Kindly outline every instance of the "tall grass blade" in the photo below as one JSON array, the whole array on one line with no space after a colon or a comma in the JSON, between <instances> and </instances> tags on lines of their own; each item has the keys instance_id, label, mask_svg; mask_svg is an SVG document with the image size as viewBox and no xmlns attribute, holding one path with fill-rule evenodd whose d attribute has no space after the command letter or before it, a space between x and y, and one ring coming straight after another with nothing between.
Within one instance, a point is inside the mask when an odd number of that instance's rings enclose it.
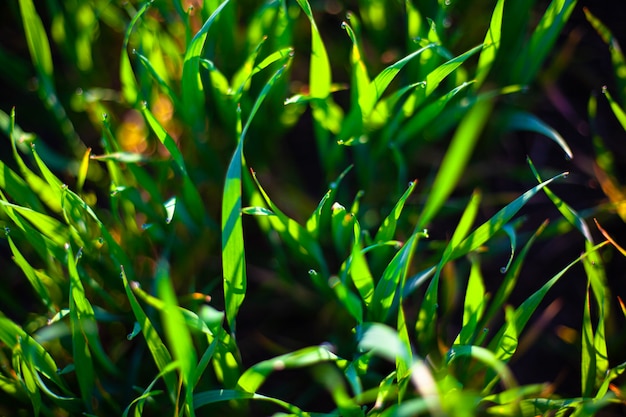
<instances>
[{"instance_id":1,"label":"tall grass blade","mask_svg":"<svg viewBox=\"0 0 626 417\"><path fill-rule=\"evenodd\" d=\"M460 124L454 136L434 181L431 192L416 227L418 231L427 226L441 208L461 177L469 160L474 147L489 116L493 103L489 100L477 101L463 119Z\"/></svg>"},{"instance_id":2,"label":"tall grass blade","mask_svg":"<svg viewBox=\"0 0 626 417\"><path fill-rule=\"evenodd\" d=\"M559 145L565 153L568 159L573 159L573 154L570 148L564 139L556 130L552 128L535 116L526 112L516 111L509 115L507 122L507 128L513 130L519 130L532 131L543 135L549 138Z\"/></svg>"},{"instance_id":3,"label":"tall grass blade","mask_svg":"<svg viewBox=\"0 0 626 417\"><path fill-rule=\"evenodd\" d=\"M309 93L312 98L326 99L330 94L332 81L330 63L327 52L316 23L308 0L297 0L297 2L302 9L309 20L311 27L311 46L309 78Z\"/></svg>"},{"instance_id":4,"label":"tall grass blade","mask_svg":"<svg viewBox=\"0 0 626 417\"><path fill-rule=\"evenodd\" d=\"M475 78L475 83L474 88L479 89L486 79L488 74L492 67L499 49L502 33L501 27L502 29L503 12L505 0L498 0L491 16L490 26L483 42L482 49L477 66Z\"/></svg>"},{"instance_id":5,"label":"tall grass blade","mask_svg":"<svg viewBox=\"0 0 626 417\"><path fill-rule=\"evenodd\" d=\"M552 0L535 29L528 44L528 47L518 56L517 63L512 66L518 71L515 80L527 85L534 78L552 49L555 42L563 27L569 18L577 2L576 0Z\"/></svg>"},{"instance_id":6,"label":"tall grass blade","mask_svg":"<svg viewBox=\"0 0 626 417\"><path fill-rule=\"evenodd\" d=\"M616 102L608 91L609 88L603 87L602 92L607 99L614 114L622 127L626 130L626 113L622 107Z\"/></svg>"},{"instance_id":7,"label":"tall grass blade","mask_svg":"<svg viewBox=\"0 0 626 417\"><path fill-rule=\"evenodd\" d=\"M141 328L142 333L146 341L147 346L158 369L163 374L163 378L170 395L170 399L174 402L173 393L177 391L176 384L176 377L167 371L169 365L173 360L171 354L162 340L148 317L137 300L131 288L133 284L137 287L137 283L130 284L123 266L121 269L121 277L125 292L134 315Z\"/></svg>"},{"instance_id":8,"label":"tall grass blade","mask_svg":"<svg viewBox=\"0 0 626 417\"><path fill-rule=\"evenodd\" d=\"M181 378L186 389L185 394L185 408L186 414L193 417L195 415L193 403L193 385L195 381L194 374L197 364L197 357L191 336L179 307L170 274L168 261L161 257L156 267L155 285L158 296L163 300L164 305L161 315L166 339L173 355L174 360L178 362L180 366Z\"/></svg>"},{"instance_id":9,"label":"tall grass blade","mask_svg":"<svg viewBox=\"0 0 626 417\"><path fill-rule=\"evenodd\" d=\"M285 401L272 397L265 396L260 394L247 392L239 390L225 389L221 389L219 390L214 390L197 393L194 397L194 403L196 408L220 402L236 400L247 400L251 399L261 401L271 402L280 406L291 413L290 415L302 417L311 417L312 415Z\"/></svg>"},{"instance_id":10,"label":"tall grass blade","mask_svg":"<svg viewBox=\"0 0 626 417\"><path fill-rule=\"evenodd\" d=\"M182 93L182 103L184 107L184 112L185 118L188 122L195 130L202 129L204 125L203 121L205 112L205 95L199 72L201 55L210 28L224 8L229 2L229 0L224 0L213 12L200 29L194 36L185 53L183 64L181 85Z\"/></svg>"},{"instance_id":11,"label":"tall grass blade","mask_svg":"<svg viewBox=\"0 0 626 417\"><path fill-rule=\"evenodd\" d=\"M238 143L228 168L223 192L222 211L222 257L224 277L224 292L226 303L226 317L234 336L236 328L236 315L244 299L246 291L246 269L242 221L242 169L244 162L243 148L247 131L254 116L276 81L283 73L286 67L282 66L270 79L265 85L254 104L245 126L241 128L241 115L239 111L237 124L239 137ZM274 207L270 207L274 213L278 214Z\"/></svg>"},{"instance_id":12,"label":"tall grass blade","mask_svg":"<svg viewBox=\"0 0 626 417\"><path fill-rule=\"evenodd\" d=\"M122 94L127 103L133 106L137 103L139 91L138 93L137 83L130 60L128 50L131 35L133 30L139 21L148 10L152 2L146 2L137 11L131 20L126 29L124 37L120 60L120 77Z\"/></svg>"}]
</instances>

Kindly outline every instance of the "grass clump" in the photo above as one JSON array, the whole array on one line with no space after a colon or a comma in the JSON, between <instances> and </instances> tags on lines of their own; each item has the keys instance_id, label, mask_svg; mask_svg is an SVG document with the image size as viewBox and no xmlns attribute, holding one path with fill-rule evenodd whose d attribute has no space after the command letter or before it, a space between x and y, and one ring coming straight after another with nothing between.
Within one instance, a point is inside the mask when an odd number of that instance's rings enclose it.
<instances>
[{"instance_id":1,"label":"grass clump","mask_svg":"<svg viewBox=\"0 0 626 417\"><path fill-rule=\"evenodd\" d=\"M577 1L554 0L545 7L522 1L471 2L361 1L354 3L275 0L252 5L247 2L49 2L43 5L23 0L11 2L12 26L24 42L0 48L9 63L1 76L32 109L19 105L1 110L0 125L7 138L0 177L0 220L5 231L3 246L6 276L0 296L0 342L2 415L324 415L333 416L594 414L608 407L623 407L619 378L625 366L611 355L616 325L610 282L610 257L626 255L607 227L615 211L624 220L618 168L602 136L595 95L588 102L594 146L593 173L610 204L591 204L575 210L561 195L576 148L538 114L535 99L558 71L562 38ZM531 336L544 329L556 302L552 296L568 278L580 291L576 326L548 328L578 359L576 393L527 369L519 378L514 362L546 342ZM587 21L607 44L617 81L616 98L603 89L610 110L626 130L622 68L625 64L617 42L603 22L585 9ZM528 131L558 162L517 153L508 160L500 153ZM557 262L541 264L541 252L555 253L563 237L577 244L574 254L563 249Z\"/></svg>"}]
</instances>

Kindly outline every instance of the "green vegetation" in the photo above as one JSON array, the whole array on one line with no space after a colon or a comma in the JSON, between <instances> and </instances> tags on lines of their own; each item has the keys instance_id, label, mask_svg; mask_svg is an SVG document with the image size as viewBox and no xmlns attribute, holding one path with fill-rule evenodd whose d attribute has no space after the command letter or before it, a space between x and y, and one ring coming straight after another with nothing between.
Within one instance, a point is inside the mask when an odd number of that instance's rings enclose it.
<instances>
[{"instance_id":1,"label":"green vegetation","mask_svg":"<svg viewBox=\"0 0 626 417\"><path fill-rule=\"evenodd\" d=\"M583 156L606 198L574 209L562 192L578 149L537 113L539 97L554 84L571 58L562 35L576 6L576 0L442 1L405 0L317 1L312 0L224 1L56 1L11 0L6 5L16 39L2 39L0 76L10 95L2 100L0 127L5 136L0 175L0 222L4 229L0 307L0 414L48 416L235 415L352 416L592 415L608 407L623 407L620 377L625 368L618 328L626 310L611 290L610 272L626 253L609 227L615 219L626 221L620 168L606 134L606 118L615 116L626 132L626 61L608 26L585 9L587 30L604 42L614 68L601 97L591 96L587 109L594 153ZM535 337L540 331L556 333L580 366L566 377L577 380L575 393L561 388L558 378L538 380L529 368L521 382L513 362L547 340ZM565 279L583 295L567 302L575 308L574 326L545 330L555 303L547 301ZM538 160L515 144L528 131L549 157ZM503 162L502 148L509 145L517 154ZM565 237L576 250L558 252ZM541 261L542 250L555 257Z\"/></svg>"}]
</instances>

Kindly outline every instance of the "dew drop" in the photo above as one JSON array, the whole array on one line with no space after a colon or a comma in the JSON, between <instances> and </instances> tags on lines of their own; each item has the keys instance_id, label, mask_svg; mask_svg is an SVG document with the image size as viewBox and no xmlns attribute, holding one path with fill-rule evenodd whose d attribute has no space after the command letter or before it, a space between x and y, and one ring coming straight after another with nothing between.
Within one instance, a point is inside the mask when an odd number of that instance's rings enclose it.
<instances>
[{"instance_id":1,"label":"dew drop","mask_svg":"<svg viewBox=\"0 0 626 417\"><path fill-rule=\"evenodd\" d=\"M108 118L108 114L106 113L102 113L102 117L104 121L105 119L105 122Z\"/></svg>"},{"instance_id":2,"label":"dew drop","mask_svg":"<svg viewBox=\"0 0 626 417\"><path fill-rule=\"evenodd\" d=\"M507 272L508 268L506 267L501 267L500 269L500 273L503 274L505 274Z\"/></svg>"},{"instance_id":3,"label":"dew drop","mask_svg":"<svg viewBox=\"0 0 626 417\"><path fill-rule=\"evenodd\" d=\"M602 89L602 94L606 94L608 90L608 87L607 86L603 86Z\"/></svg>"},{"instance_id":4,"label":"dew drop","mask_svg":"<svg viewBox=\"0 0 626 417\"><path fill-rule=\"evenodd\" d=\"M146 109L147 107L147 102L148 101L142 100L140 104L141 104L142 109Z\"/></svg>"},{"instance_id":5,"label":"dew drop","mask_svg":"<svg viewBox=\"0 0 626 417\"><path fill-rule=\"evenodd\" d=\"M569 154L565 154L565 159L566 161L570 161L574 158Z\"/></svg>"},{"instance_id":6,"label":"dew drop","mask_svg":"<svg viewBox=\"0 0 626 417\"><path fill-rule=\"evenodd\" d=\"M411 180L408 184L408 187L412 187L414 184L413 180L412 182Z\"/></svg>"},{"instance_id":7,"label":"dew drop","mask_svg":"<svg viewBox=\"0 0 626 417\"><path fill-rule=\"evenodd\" d=\"M319 275L316 273L318 272L313 269L310 269L308 272L309 275L311 276L315 276Z\"/></svg>"},{"instance_id":8,"label":"dew drop","mask_svg":"<svg viewBox=\"0 0 626 417\"><path fill-rule=\"evenodd\" d=\"M482 329L483 333L488 333L489 331L489 329L488 328L484 328Z\"/></svg>"},{"instance_id":9,"label":"dew drop","mask_svg":"<svg viewBox=\"0 0 626 417\"><path fill-rule=\"evenodd\" d=\"M67 250L71 249L70 248L70 245L67 241L64 245L64 249Z\"/></svg>"},{"instance_id":10,"label":"dew drop","mask_svg":"<svg viewBox=\"0 0 626 417\"><path fill-rule=\"evenodd\" d=\"M132 49L132 54L135 55L137 54L137 52L135 48Z\"/></svg>"},{"instance_id":11,"label":"dew drop","mask_svg":"<svg viewBox=\"0 0 626 417\"><path fill-rule=\"evenodd\" d=\"M336 182L331 182L329 186L331 190L332 190L336 189L337 185Z\"/></svg>"},{"instance_id":12,"label":"dew drop","mask_svg":"<svg viewBox=\"0 0 626 417\"><path fill-rule=\"evenodd\" d=\"M103 237L99 237L98 239L98 243L101 245L104 244L104 239Z\"/></svg>"},{"instance_id":13,"label":"dew drop","mask_svg":"<svg viewBox=\"0 0 626 417\"><path fill-rule=\"evenodd\" d=\"M288 53L290 57L293 57L295 54L295 50L294 48L290 48L289 53Z\"/></svg>"},{"instance_id":14,"label":"dew drop","mask_svg":"<svg viewBox=\"0 0 626 417\"><path fill-rule=\"evenodd\" d=\"M80 259L83 255L83 248L80 248L77 253L76 256L77 259Z\"/></svg>"},{"instance_id":15,"label":"dew drop","mask_svg":"<svg viewBox=\"0 0 626 417\"><path fill-rule=\"evenodd\" d=\"M342 29L346 29L347 25L348 24L344 21L341 22L341 27Z\"/></svg>"},{"instance_id":16,"label":"dew drop","mask_svg":"<svg viewBox=\"0 0 626 417\"><path fill-rule=\"evenodd\" d=\"M565 172L562 177L563 178L565 179L569 177L569 172Z\"/></svg>"},{"instance_id":17,"label":"dew drop","mask_svg":"<svg viewBox=\"0 0 626 417\"><path fill-rule=\"evenodd\" d=\"M11 230L10 229L9 227L5 227L4 229L5 233L6 236L10 235Z\"/></svg>"}]
</instances>

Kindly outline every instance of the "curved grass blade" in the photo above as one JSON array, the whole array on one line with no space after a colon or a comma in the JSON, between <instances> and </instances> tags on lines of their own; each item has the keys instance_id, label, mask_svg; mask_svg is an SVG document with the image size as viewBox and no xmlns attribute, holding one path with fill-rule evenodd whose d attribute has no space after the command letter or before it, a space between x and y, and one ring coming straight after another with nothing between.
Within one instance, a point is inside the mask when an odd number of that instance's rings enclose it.
<instances>
[{"instance_id":1,"label":"curved grass blade","mask_svg":"<svg viewBox=\"0 0 626 417\"><path fill-rule=\"evenodd\" d=\"M362 248L361 239L361 231L359 223L355 218L353 229L354 237L354 241L350 258L346 263L349 265L349 273L352 280L366 306L369 307L374 293L374 281Z\"/></svg>"},{"instance_id":2,"label":"curved grass blade","mask_svg":"<svg viewBox=\"0 0 626 417\"><path fill-rule=\"evenodd\" d=\"M485 297L486 296L485 287L479 260L477 256L470 257L471 265L470 274L465 294L462 328L453 345L467 345L471 344L473 338L479 323L483 317L487 301Z\"/></svg>"},{"instance_id":3,"label":"curved grass blade","mask_svg":"<svg viewBox=\"0 0 626 417\"><path fill-rule=\"evenodd\" d=\"M334 362L339 359L335 354L331 352L323 346L314 346L305 348L263 361L254 365L244 372L239 379L238 384L238 388L249 393L256 393L260 387L271 373L285 369L289 369L305 367L326 362Z\"/></svg>"},{"instance_id":4,"label":"curved grass blade","mask_svg":"<svg viewBox=\"0 0 626 417\"><path fill-rule=\"evenodd\" d=\"M426 88L423 90L426 97L430 96L445 78L453 72L469 58L480 51L484 45L479 45L458 56L451 59L435 69L426 76ZM416 90L419 92L422 90Z\"/></svg>"},{"instance_id":5,"label":"curved grass blade","mask_svg":"<svg viewBox=\"0 0 626 417\"><path fill-rule=\"evenodd\" d=\"M496 213L490 220L480 226L457 246L450 255L450 259L455 259L464 255L476 249L486 242L498 231L525 205L527 201L543 188L555 180L565 177L568 173L563 173L547 180L527 191L515 200Z\"/></svg>"},{"instance_id":6,"label":"curved grass blade","mask_svg":"<svg viewBox=\"0 0 626 417\"><path fill-rule=\"evenodd\" d=\"M549 138L559 145L565 153L568 159L573 159L573 153L564 139L558 132L530 113L520 111L516 111L509 115L506 125L508 129L515 130L521 130L532 131L543 135Z\"/></svg>"},{"instance_id":7,"label":"curved grass blade","mask_svg":"<svg viewBox=\"0 0 626 417\"><path fill-rule=\"evenodd\" d=\"M127 417L129 414L133 405L135 406L135 416L139 416L143 414L143 407L145 402L157 395L161 394L161 391L154 390L154 387L159 379L163 378L167 382L166 376L172 376L171 373L179 368L179 363L170 361L166 365L145 389L142 394L131 402L123 412L122 417ZM168 391L172 393L176 391Z\"/></svg>"},{"instance_id":8,"label":"curved grass blade","mask_svg":"<svg viewBox=\"0 0 626 417\"><path fill-rule=\"evenodd\" d=\"M569 221L572 225L578 229L585 238L587 242L593 243L594 241L586 221L573 209L551 191L549 187L544 187L543 190L546 195L553 203L565 219ZM538 182L541 184L542 180L540 176L529 157L527 157L527 161Z\"/></svg>"},{"instance_id":9,"label":"curved grass blade","mask_svg":"<svg viewBox=\"0 0 626 417\"><path fill-rule=\"evenodd\" d=\"M153 2L145 2L132 18L125 32L120 60L120 78L122 89L122 94L127 103L134 106L138 100L138 96L137 81L134 74L128 52L128 47L132 31L142 17L147 11L152 3Z\"/></svg>"},{"instance_id":10,"label":"curved grass blade","mask_svg":"<svg viewBox=\"0 0 626 417\"><path fill-rule=\"evenodd\" d=\"M507 389L511 389L517 387L517 383L511 371L503 361L499 359L492 351L478 346L464 345L460 345L458 346L454 346L449 350L447 360L448 365L458 358L465 356L469 356L479 361L484 363L497 372Z\"/></svg>"}]
</instances>

